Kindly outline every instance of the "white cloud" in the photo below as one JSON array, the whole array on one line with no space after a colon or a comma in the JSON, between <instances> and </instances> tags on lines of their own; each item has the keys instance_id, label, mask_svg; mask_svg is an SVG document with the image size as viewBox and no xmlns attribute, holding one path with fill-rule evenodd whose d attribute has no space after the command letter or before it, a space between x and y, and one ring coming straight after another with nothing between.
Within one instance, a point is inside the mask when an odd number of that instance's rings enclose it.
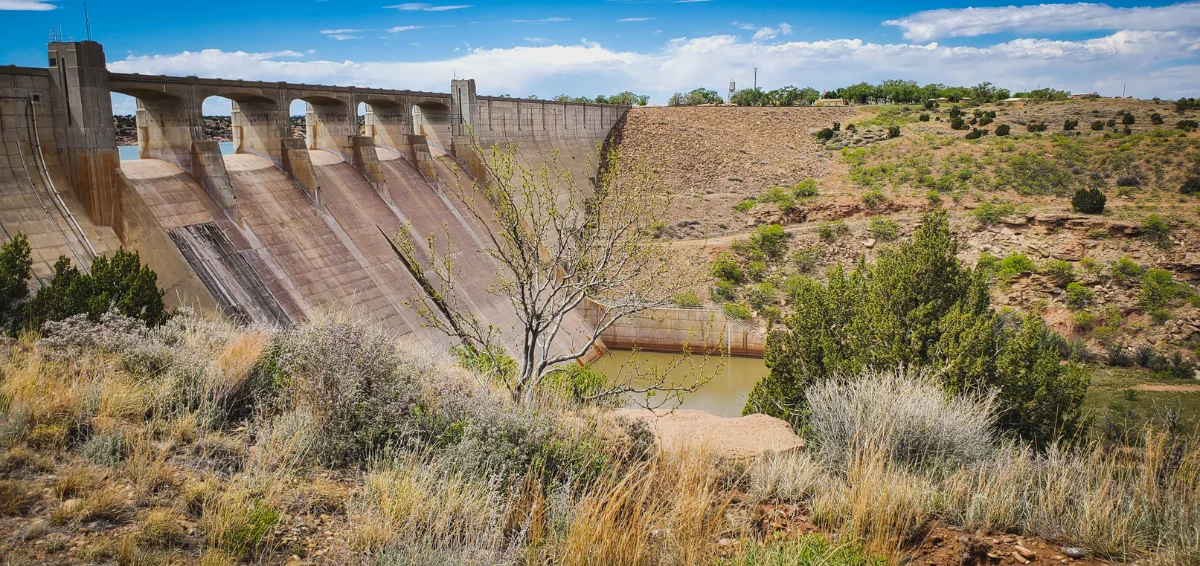
<instances>
[{"instance_id":1,"label":"white cloud","mask_svg":"<svg viewBox=\"0 0 1200 566\"><path fill-rule=\"evenodd\" d=\"M532 24L551 23L571 21L571 18L559 17L547 17L549 18L533 19L518 19L510 20L514 23L534 23Z\"/></svg>"},{"instance_id":2,"label":"white cloud","mask_svg":"<svg viewBox=\"0 0 1200 566\"><path fill-rule=\"evenodd\" d=\"M1200 92L1200 35L1179 31L1121 31L1103 37L1074 41L1022 39L980 47L959 47L928 43L879 44L855 39L766 43L725 35L669 40L661 49L651 52L618 51L596 44L525 46L492 49L470 48L441 60L416 62L295 60L296 52L249 53L212 50L165 55L134 56L109 64L112 71L365 86L445 92L453 73L477 79L481 93L526 92L605 92L629 89L650 94L661 103L671 92L724 85L732 78L747 83L752 65L759 68L759 84L769 89L788 84L828 89L867 80L873 82L889 78L968 85L987 80L1018 91L1044 85L1074 91L1119 94L1122 82L1137 86L1129 92L1136 96L1174 98Z\"/></svg>"},{"instance_id":3,"label":"white cloud","mask_svg":"<svg viewBox=\"0 0 1200 566\"><path fill-rule=\"evenodd\" d=\"M0 0L0 11L44 11L53 10L58 7L40 0Z\"/></svg>"},{"instance_id":4,"label":"white cloud","mask_svg":"<svg viewBox=\"0 0 1200 566\"><path fill-rule=\"evenodd\" d=\"M403 11L415 11L438 12L470 8L472 5L433 5L426 3L403 3L401 4L384 6L385 9L395 9Z\"/></svg>"},{"instance_id":5,"label":"white cloud","mask_svg":"<svg viewBox=\"0 0 1200 566\"><path fill-rule=\"evenodd\" d=\"M740 22L735 20L729 24L740 29L747 30L754 30L758 27L753 24L744 22Z\"/></svg>"},{"instance_id":6,"label":"white cloud","mask_svg":"<svg viewBox=\"0 0 1200 566\"><path fill-rule=\"evenodd\" d=\"M779 24L779 30L782 35L790 35L792 32L792 27L788 23L784 22Z\"/></svg>"},{"instance_id":7,"label":"white cloud","mask_svg":"<svg viewBox=\"0 0 1200 566\"><path fill-rule=\"evenodd\" d=\"M424 28L423 26L415 25L407 25L405 26L396 26L388 29L387 31L390 33L398 33L402 32L415 30Z\"/></svg>"},{"instance_id":8,"label":"white cloud","mask_svg":"<svg viewBox=\"0 0 1200 566\"><path fill-rule=\"evenodd\" d=\"M629 18L618 19L617 22L625 23L636 22L641 22L650 21L655 18L649 17L631 17Z\"/></svg>"},{"instance_id":9,"label":"white cloud","mask_svg":"<svg viewBox=\"0 0 1200 566\"><path fill-rule=\"evenodd\" d=\"M523 39L529 43L536 44L540 44L546 41L544 38L536 37L527 37Z\"/></svg>"},{"instance_id":10,"label":"white cloud","mask_svg":"<svg viewBox=\"0 0 1200 566\"><path fill-rule=\"evenodd\" d=\"M1161 7L1114 8L1105 4L1092 3L1050 4L980 8L942 9L922 11L900 19L888 20L882 24L903 27L906 40L927 41L951 37L969 37L1002 32L1017 32L1022 33L1109 30L1146 30L1161 31L1200 28L1200 2L1190 2Z\"/></svg>"},{"instance_id":11,"label":"white cloud","mask_svg":"<svg viewBox=\"0 0 1200 566\"><path fill-rule=\"evenodd\" d=\"M360 37L353 34L362 32L364 30L358 29L325 29L320 31L320 33L330 38L341 41L342 40L347 40L360 39Z\"/></svg>"}]
</instances>

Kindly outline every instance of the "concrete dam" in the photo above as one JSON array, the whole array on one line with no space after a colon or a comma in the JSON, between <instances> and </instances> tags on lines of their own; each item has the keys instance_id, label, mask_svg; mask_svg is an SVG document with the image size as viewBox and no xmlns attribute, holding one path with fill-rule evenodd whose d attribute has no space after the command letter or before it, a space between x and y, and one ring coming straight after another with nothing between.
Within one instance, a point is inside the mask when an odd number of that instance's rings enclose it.
<instances>
[{"instance_id":1,"label":"concrete dam","mask_svg":"<svg viewBox=\"0 0 1200 566\"><path fill-rule=\"evenodd\" d=\"M460 300L481 319L507 331L517 323L508 302L487 292L500 268L483 253L486 237L476 218L447 189L481 175L480 157L472 149L472 135L483 146L515 144L521 163L538 169L551 151L578 180L596 176L597 150L626 115L627 107L477 96L473 80L453 80L449 93L110 73L101 44L88 41L50 43L47 68L0 67L0 131L4 135L0 163L0 233L6 240L21 231L31 239L37 281L44 285L58 256L66 256L86 270L94 258L122 247L137 251L156 273L171 305L186 305L242 323L290 324L329 311L352 311L416 341L443 350L452 340L425 326L408 301L422 290L384 236L407 229L418 246L416 261L428 261L432 250L419 248L431 232L458 257ZM112 92L137 98L138 161L119 161L112 114ZM201 109L211 95L231 99L235 153L223 156L217 142L205 139ZM307 103L305 139L290 137L289 109L295 99ZM582 312L569 321L569 335L556 347L569 348L590 329ZM358 126L359 104L365 105L365 133Z\"/></svg>"}]
</instances>

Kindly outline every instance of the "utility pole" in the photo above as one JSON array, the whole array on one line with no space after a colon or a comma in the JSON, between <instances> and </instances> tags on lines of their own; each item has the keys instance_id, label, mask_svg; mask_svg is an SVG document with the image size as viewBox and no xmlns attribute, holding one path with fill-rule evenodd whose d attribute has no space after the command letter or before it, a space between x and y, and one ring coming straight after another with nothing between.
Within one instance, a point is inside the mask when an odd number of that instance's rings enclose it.
<instances>
[{"instance_id":1,"label":"utility pole","mask_svg":"<svg viewBox=\"0 0 1200 566\"><path fill-rule=\"evenodd\" d=\"M754 68L754 80L753 85L754 89L757 89L757 68Z\"/></svg>"}]
</instances>

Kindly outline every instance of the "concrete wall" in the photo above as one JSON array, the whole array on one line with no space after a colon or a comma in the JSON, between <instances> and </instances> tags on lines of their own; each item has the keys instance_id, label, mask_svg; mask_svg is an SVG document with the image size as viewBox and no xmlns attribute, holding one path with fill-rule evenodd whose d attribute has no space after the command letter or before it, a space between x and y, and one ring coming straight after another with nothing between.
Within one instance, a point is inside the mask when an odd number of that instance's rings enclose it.
<instances>
[{"instance_id":1,"label":"concrete wall","mask_svg":"<svg viewBox=\"0 0 1200 566\"><path fill-rule=\"evenodd\" d=\"M648 351L675 353L682 352L686 348L694 352L724 353L734 356L762 358L765 350L765 334L754 325L726 318L722 311L705 309L657 308L644 311L635 316L623 318L600 334L606 347L614 349L636 349ZM600 304L588 301L579 307L586 320L593 325L599 324L605 307Z\"/></svg>"},{"instance_id":2,"label":"concrete wall","mask_svg":"<svg viewBox=\"0 0 1200 566\"><path fill-rule=\"evenodd\" d=\"M521 159L536 168L548 153L558 150L577 175L595 175L594 154L625 108L476 97L473 81L454 81L451 94L328 86L108 73L99 43L51 43L48 69L0 68L0 129L4 135L0 165L0 229L30 234L41 276L59 255L69 255L82 265L122 244L138 251L159 274L169 302L221 313L239 323L290 323L327 311L355 311L390 329L441 349L450 339L427 327L409 305L422 291L390 246L386 236L406 228L418 243L433 232L443 244L452 242L462 273L454 301L505 332L510 346L519 344L518 324L506 300L488 292L500 267L485 256L483 228L447 188L464 177L458 163L445 157L477 126L482 144L518 144ZM109 100L113 91L136 97L140 161L118 162ZM234 100L233 120L236 155L223 156L216 142L204 139L201 107L210 95ZM287 115L292 100L306 100L309 111L307 140L290 139ZM557 351L569 350L589 334L587 321L578 314L570 316ZM359 135L355 118L359 103L367 104L366 135ZM432 252L418 246L416 261L429 262Z\"/></svg>"}]
</instances>

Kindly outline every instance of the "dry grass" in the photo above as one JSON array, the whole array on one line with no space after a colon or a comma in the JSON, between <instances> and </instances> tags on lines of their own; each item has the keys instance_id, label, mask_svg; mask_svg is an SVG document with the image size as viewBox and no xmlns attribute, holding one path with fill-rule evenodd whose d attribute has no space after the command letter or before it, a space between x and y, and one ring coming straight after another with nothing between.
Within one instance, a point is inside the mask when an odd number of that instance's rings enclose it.
<instances>
[{"instance_id":1,"label":"dry grass","mask_svg":"<svg viewBox=\"0 0 1200 566\"><path fill-rule=\"evenodd\" d=\"M348 509L348 517L355 528L349 541L350 548L358 551L377 552L399 543L420 545L435 549L451 549L470 548L482 551L498 549L502 543L495 497L487 485L468 480L459 474L448 474L414 460L403 460L379 468L367 475L361 496L352 501Z\"/></svg>"},{"instance_id":2,"label":"dry grass","mask_svg":"<svg viewBox=\"0 0 1200 566\"><path fill-rule=\"evenodd\" d=\"M0 517L7 516L19 516L29 512L35 504L39 501L40 497L33 485L26 481L7 479L0 479Z\"/></svg>"},{"instance_id":3,"label":"dry grass","mask_svg":"<svg viewBox=\"0 0 1200 566\"><path fill-rule=\"evenodd\" d=\"M226 491L209 499L202 505L201 524L206 535L209 546L241 558L251 558L269 549L270 545L269 537L279 520L279 512L268 502L242 487L232 486Z\"/></svg>"},{"instance_id":4,"label":"dry grass","mask_svg":"<svg viewBox=\"0 0 1200 566\"><path fill-rule=\"evenodd\" d=\"M183 528L179 523L178 513L174 510L169 508L157 508L147 511L139 525L140 529L137 536L138 543L143 546L160 547L169 548L177 545L183 540L185 533Z\"/></svg>"},{"instance_id":5,"label":"dry grass","mask_svg":"<svg viewBox=\"0 0 1200 566\"><path fill-rule=\"evenodd\" d=\"M85 492L99 481L98 475L89 467L83 465L73 464L59 469L53 485L53 493L60 499L67 499L72 498Z\"/></svg>"},{"instance_id":6,"label":"dry grass","mask_svg":"<svg viewBox=\"0 0 1200 566\"><path fill-rule=\"evenodd\" d=\"M715 558L712 545L726 527L723 516L733 494L722 486L723 475L711 456L702 451L668 454L648 464L636 466L623 475L595 486L575 504L571 524L562 538L549 544L556 563L568 565L583 564L634 564L659 563L695 564L712 562Z\"/></svg>"}]
</instances>

